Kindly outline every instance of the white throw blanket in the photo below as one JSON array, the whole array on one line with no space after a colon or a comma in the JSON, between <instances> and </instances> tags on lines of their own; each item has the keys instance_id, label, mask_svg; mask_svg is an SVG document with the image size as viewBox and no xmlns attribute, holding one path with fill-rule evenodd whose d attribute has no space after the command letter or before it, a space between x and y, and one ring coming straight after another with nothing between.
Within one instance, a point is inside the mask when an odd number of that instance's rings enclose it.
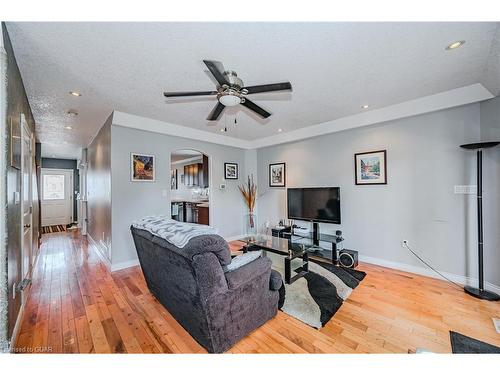
<instances>
[{"instance_id":1,"label":"white throw blanket","mask_svg":"<svg viewBox=\"0 0 500 375\"><path fill-rule=\"evenodd\" d=\"M198 236L212 234L217 234L217 230L212 227L204 225L180 222L172 219L165 215L154 215L145 217L132 223L133 227L147 231L154 235L164 239L170 243L182 249L189 241L191 239Z\"/></svg>"}]
</instances>

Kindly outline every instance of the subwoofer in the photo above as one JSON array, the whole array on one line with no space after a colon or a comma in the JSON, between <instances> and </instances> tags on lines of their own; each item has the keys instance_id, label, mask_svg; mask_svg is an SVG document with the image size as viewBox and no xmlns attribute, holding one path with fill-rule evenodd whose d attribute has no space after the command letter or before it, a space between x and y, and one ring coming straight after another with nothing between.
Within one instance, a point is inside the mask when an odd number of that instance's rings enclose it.
<instances>
[{"instance_id":1,"label":"subwoofer","mask_svg":"<svg viewBox=\"0 0 500 375\"><path fill-rule=\"evenodd\" d=\"M340 266L347 268L354 268L358 266L358 252L353 250L344 249L339 252L339 256L338 261Z\"/></svg>"}]
</instances>

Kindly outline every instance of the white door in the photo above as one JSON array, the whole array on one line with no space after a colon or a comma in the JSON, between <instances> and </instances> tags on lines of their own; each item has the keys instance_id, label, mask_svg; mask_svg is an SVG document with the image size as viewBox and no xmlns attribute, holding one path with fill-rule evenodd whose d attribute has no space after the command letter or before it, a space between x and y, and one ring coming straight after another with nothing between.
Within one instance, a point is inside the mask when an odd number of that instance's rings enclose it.
<instances>
[{"instance_id":1,"label":"white door","mask_svg":"<svg viewBox=\"0 0 500 375\"><path fill-rule=\"evenodd\" d=\"M22 134L21 145L22 160L21 168L22 176L21 191L22 233L22 247L21 251L22 255L22 273L23 279L31 279L32 251L33 244L32 237L32 181L33 151L33 141L31 133L25 120L24 115L21 115Z\"/></svg>"},{"instance_id":2,"label":"white door","mask_svg":"<svg viewBox=\"0 0 500 375\"><path fill-rule=\"evenodd\" d=\"M73 170L63 169L56 169L42 168L41 173L41 216L42 226L59 225L65 225L73 222Z\"/></svg>"}]
</instances>

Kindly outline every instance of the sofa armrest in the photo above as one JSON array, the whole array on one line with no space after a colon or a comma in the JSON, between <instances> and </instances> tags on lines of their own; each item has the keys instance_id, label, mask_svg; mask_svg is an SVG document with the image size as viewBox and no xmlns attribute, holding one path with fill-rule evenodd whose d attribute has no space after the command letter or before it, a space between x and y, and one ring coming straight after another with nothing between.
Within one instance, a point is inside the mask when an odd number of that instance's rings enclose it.
<instances>
[{"instance_id":1,"label":"sofa armrest","mask_svg":"<svg viewBox=\"0 0 500 375\"><path fill-rule=\"evenodd\" d=\"M244 284L249 282L254 279L266 273L271 273L271 260L266 257L261 257L233 271L225 273L227 284L229 289L236 289Z\"/></svg>"},{"instance_id":2,"label":"sofa armrest","mask_svg":"<svg viewBox=\"0 0 500 375\"><path fill-rule=\"evenodd\" d=\"M270 280L269 289L275 291L279 290L281 287L283 283L282 277L280 273L279 272L275 270L271 270Z\"/></svg>"}]
</instances>

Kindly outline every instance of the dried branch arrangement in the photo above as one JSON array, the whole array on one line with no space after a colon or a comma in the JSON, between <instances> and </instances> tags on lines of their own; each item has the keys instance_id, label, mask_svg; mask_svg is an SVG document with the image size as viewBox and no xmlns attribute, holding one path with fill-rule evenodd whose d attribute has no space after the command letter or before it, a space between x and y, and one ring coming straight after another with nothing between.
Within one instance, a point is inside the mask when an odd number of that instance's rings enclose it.
<instances>
[{"instance_id":1,"label":"dried branch arrangement","mask_svg":"<svg viewBox=\"0 0 500 375\"><path fill-rule=\"evenodd\" d=\"M247 183L239 186L238 187L241 193L248 208L250 213L254 213L253 212L255 206L257 190L257 187L253 180L253 175L247 177Z\"/></svg>"}]
</instances>

